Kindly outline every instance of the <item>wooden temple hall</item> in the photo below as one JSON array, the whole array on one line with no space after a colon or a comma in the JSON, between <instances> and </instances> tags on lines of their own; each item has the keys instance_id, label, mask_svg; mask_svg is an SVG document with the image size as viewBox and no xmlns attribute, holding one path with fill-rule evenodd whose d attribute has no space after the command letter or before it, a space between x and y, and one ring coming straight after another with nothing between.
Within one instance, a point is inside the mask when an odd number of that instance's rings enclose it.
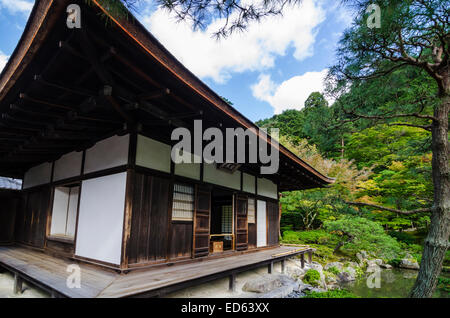
<instances>
[{"instance_id":1,"label":"wooden temple hall","mask_svg":"<svg viewBox=\"0 0 450 318\"><path fill-rule=\"evenodd\" d=\"M260 174L261 163L228 165L199 163L174 163L171 159L171 132L178 127L192 129L194 120L202 120L204 129L209 127L256 128L254 124L228 104L181 64L130 14L125 18L113 17L96 1L37 0L20 41L0 76L0 176L23 180L22 190L0 190L0 268L15 273L15 290L20 292L24 280L51 292L53 296L85 297L160 296L172 291L223 277L230 277L230 287L237 273L261 266L270 266L292 256L311 252L311 250L279 245L279 192L327 186L331 181L283 147L279 145L279 171L274 174ZM68 28L67 6L77 3L81 9L81 28ZM67 283L69 264L77 264L81 270L81 288L71 288ZM271 142L269 136L258 136Z\"/></svg>"}]
</instances>

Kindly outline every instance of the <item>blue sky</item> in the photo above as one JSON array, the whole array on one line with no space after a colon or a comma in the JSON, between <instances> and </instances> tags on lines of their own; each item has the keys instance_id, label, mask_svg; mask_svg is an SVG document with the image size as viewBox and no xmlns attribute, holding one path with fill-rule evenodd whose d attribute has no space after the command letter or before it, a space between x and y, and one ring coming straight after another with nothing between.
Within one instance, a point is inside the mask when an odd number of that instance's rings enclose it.
<instances>
[{"instance_id":1,"label":"blue sky","mask_svg":"<svg viewBox=\"0 0 450 318\"><path fill-rule=\"evenodd\" d=\"M323 79L328 67L334 63L336 45L344 29L351 24L351 14L332 0L303 0L302 6L288 8L282 17L272 17L264 19L261 23L253 23L245 33L233 35L223 40L217 41L211 35L221 24L221 20L215 20L204 30L193 31L188 23L177 23L166 11L155 9L151 0L142 0L136 16L182 63L220 95L229 99L239 111L253 121L269 117L286 109L300 109L310 92L323 90ZM27 0L0 0L0 71L12 53L24 29L33 1Z\"/></svg>"}]
</instances>

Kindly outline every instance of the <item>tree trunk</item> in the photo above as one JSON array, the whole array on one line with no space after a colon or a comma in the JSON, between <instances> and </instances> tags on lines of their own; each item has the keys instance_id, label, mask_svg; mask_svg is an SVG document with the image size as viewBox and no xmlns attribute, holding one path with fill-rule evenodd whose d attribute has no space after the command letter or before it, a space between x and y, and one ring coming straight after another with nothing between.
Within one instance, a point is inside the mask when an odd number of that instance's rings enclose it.
<instances>
[{"instance_id":1,"label":"tree trunk","mask_svg":"<svg viewBox=\"0 0 450 318\"><path fill-rule=\"evenodd\" d=\"M450 107L450 86L447 84L446 91L441 94L442 104L436 107L434 114L435 119L432 125L432 172L434 192L434 200L428 234L424 242L424 246L421 264L418 276L414 286L409 297L419 298L431 297L437 284L438 277L441 271L444 258L447 250L450 230L450 180L449 157L448 128L448 118Z\"/></svg>"}]
</instances>

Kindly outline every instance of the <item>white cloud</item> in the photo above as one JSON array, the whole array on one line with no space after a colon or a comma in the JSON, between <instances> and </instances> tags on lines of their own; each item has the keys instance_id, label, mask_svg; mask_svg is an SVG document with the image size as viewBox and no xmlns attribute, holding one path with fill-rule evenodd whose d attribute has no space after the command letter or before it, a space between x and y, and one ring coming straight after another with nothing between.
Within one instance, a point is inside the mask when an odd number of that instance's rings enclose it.
<instances>
[{"instance_id":1,"label":"white cloud","mask_svg":"<svg viewBox=\"0 0 450 318\"><path fill-rule=\"evenodd\" d=\"M0 8L8 10L9 12L13 14L18 13L22 13L27 14L31 11L33 6L33 2L32 1L18 0L0 0Z\"/></svg>"},{"instance_id":2,"label":"white cloud","mask_svg":"<svg viewBox=\"0 0 450 318\"><path fill-rule=\"evenodd\" d=\"M254 97L260 100L268 102L274 109L274 113L278 114L287 109L300 109L304 107L304 103L311 93L316 91L324 93L324 79L328 71L327 68L319 72L308 72L302 75L293 77L279 84L272 81L270 75L264 74L260 75L259 80L257 83L251 86L252 92Z\"/></svg>"},{"instance_id":3,"label":"white cloud","mask_svg":"<svg viewBox=\"0 0 450 318\"><path fill-rule=\"evenodd\" d=\"M222 83L228 80L233 73L240 73L246 71L263 71L274 66L275 60L278 56L284 56L288 48L294 47L293 57L299 61L313 55L313 46L316 35L316 28L325 18L325 10L319 5L317 0L304 0L301 5L287 8L283 16L268 17L260 23L251 23L246 31L239 33L235 33L225 39L218 41L211 36L223 23L223 19L214 20L204 31L200 30L194 31L186 22L176 23L175 19L168 14L166 10L159 9L143 18L143 22L156 37L189 69L202 78L211 78L217 82Z\"/></svg>"},{"instance_id":4,"label":"white cloud","mask_svg":"<svg viewBox=\"0 0 450 318\"><path fill-rule=\"evenodd\" d=\"M1 73L8 60L9 56L5 55L1 50L0 53L0 73Z\"/></svg>"}]
</instances>

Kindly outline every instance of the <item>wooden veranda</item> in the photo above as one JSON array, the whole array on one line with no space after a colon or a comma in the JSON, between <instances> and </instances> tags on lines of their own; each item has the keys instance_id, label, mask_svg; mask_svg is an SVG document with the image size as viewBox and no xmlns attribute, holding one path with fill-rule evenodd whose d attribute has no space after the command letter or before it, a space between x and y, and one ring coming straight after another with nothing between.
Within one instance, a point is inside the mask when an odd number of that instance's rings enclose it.
<instances>
[{"instance_id":1,"label":"wooden veranda","mask_svg":"<svg viewBox=\"0 0 450 318\"><path fill-rule=\"evenodd\" d=\"M160 297L172 292L225 277L230 277L230 289L233 289L236 274L267 265L270 274L273 270L273 263L281 262L283 270L285 260L294 256L301 255L303 263L305 259L303 255L308 254L310 262L313 249L290 246L283 246L252 252L245 252L218 258L188 261L162 265L136 270L126 273L120 273L93 265L78 262L74 260L54 257L43 252L16 246L2 246L0 250L0 266L14 274L15 280L15 291L20 293L23 280L47 291L54 297L72 297L76 298L95 297L105 298L130 297ZM66 270L70 264L77 264L81 271L81 288L69 288L66 283L70 273Z\"/></svg>"}]
</instances>

